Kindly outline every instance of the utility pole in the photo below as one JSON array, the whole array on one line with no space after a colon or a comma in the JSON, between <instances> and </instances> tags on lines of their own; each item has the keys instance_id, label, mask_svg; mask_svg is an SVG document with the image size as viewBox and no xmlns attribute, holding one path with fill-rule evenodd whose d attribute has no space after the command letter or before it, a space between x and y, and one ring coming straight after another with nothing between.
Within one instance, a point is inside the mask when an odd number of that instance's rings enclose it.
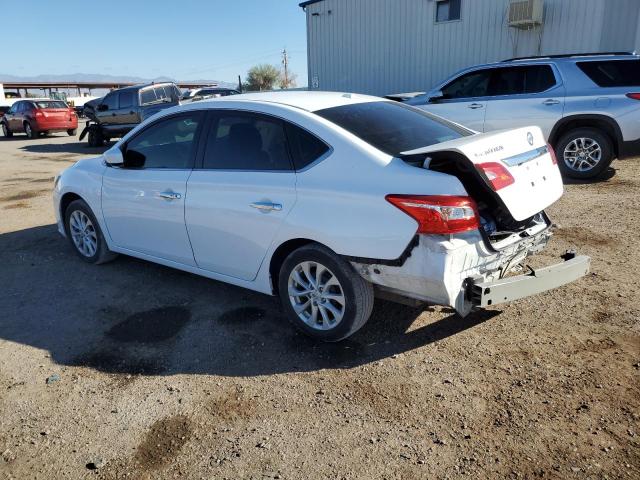
<instances>
[{"instance_id":1,"label":"utility pole","mask_svg":"<svg viewBox=\"0 0 640 480\"><path fill-rule=\"evenodd\" d=\"M288 64L289 60L287 52L285 47L282 53L282 61L283 67L284 73L283 71L284 76L283 83L284 89L289 88L290 80L289 82Z\"/></svg>"}]
</instances>

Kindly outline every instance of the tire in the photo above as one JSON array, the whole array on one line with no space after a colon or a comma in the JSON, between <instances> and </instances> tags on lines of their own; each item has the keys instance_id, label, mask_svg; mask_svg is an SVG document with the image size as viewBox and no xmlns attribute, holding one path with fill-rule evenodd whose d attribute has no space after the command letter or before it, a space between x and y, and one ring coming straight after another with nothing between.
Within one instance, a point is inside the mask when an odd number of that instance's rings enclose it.
<instances>
[{"instance_id":1,"label":"tire","mask_svg":"<svg viewBox=\"0 0 640 480\"><path fill-rule=\"evenodd\" d=\"M13 132L11 132L8 126L5 122L2 122L1 127L2 125L3 134L5 138L9 138L13 137Z\"/></svg>"},{"instance_id":2,"label":"tire","mask_svg":"<svg viewBox=\"0 0 640 480\"><path fill-rule=\"evenodd\" d=\"M71 136L76 136L77 132L77 129L68 129L67 132L68 135Z\"/></svg>"},{"instance_id":3,"label":"tire","mask_svg":"<svg viewBox=\"0 0 640 480\"><path fill-rule=\"evenodd\" d=\"M109 250L99 225L89 206L82 200L75 200L69 204L65 212L65 230L71 246L75 253L83 260L88 263L95 264L100 264L108 262L116 258L117 254ZM83 235L80 230L83 224L86 225Z\"/></svg>"},{"instance_id":4,"label":"tire","mask_svg":"<svg viewBox=\"0 0 640 480\"><path fill-rule=\"evenodd\" d=\"M88 143L90 147L99 147L103 146L103 142L104 142L102 135L100 131L96 129L91 129L88 134Z\"/></svg>"},{"instance_id":5,"label":"tire","mask_svg":"<svg viewBox=\"0 0 640 480\"><path fill-rule=\"evenodd\" d=\"M30 123L28 122L24 122L24 129L25 133L29 139L33 139L38 137L38 133L34 131Z\"/></svg>"},{"instance_id":6,"label":"tire","mask_svg":"<svg viewBox=\"0 0 640 480\"><path fill-rule=\"evenodd\" d=\"M294 326L307 335L315 339L327 342L336 342L351 336L367 322L373 309L374 295L372 285L360 276L349 263L327 248L317 244L308 244L294 251L285 259L280 270L278 282L280 299L288 319ZM306 292L313 289L312 293L290 296L291 291ZM294 308L294 304L308 306L297 313ZM318 285L319 267L323 267ZM342 296L342 304L337 300Z\"/></svg>"},{"instance_id":7,"label":"tire","mask_svg":"<svg viewBox=\"0 0 640 480\"><path fill-rule=\"evenodd\" d=\"M608 135L595 128L576 128L563 135L556 144L555 149L559 167L564 177L579 179L593 179L604 173L614 159L614 152L612 142Z\"/></svg>"}]
</instances>

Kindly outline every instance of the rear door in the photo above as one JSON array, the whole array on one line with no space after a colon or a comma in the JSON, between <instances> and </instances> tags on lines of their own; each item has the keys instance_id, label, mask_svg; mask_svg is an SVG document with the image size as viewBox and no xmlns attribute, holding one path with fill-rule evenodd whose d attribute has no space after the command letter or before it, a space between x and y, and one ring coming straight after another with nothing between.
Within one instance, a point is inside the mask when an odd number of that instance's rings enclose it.
<instances>
[{"instance_id":1,"label":"rear door","mask_svg":"<svg viewBox=\"0 0 640 480\"><path fill-rule=\"evenodd\" d=\"M493 68L489 85L484 128L485 132L532 125L540 126L544 135L547 139L552 128L563 116L565 97L565 88L561 81L560 76L552 64L533 64L532 65L510 66Z\"/></svg>"},{"instance_id":2,"label":"rear door","mask_svg":"<svg viewBox=\"0 0 640 480\"><path fill-rule=\"evenodd\" d=\"M426 104L417 106L425 110L477 131L483 131L486 107L486 99L490 76L490 70L482 69L465 73L454 79L442 87L442 98L430 98Z\"/></svg>"},{"instance_id":3,"label":"rear door","mask_svg":"<svg viewBox=\"0 0 640 480\"><path fill-rule=\"evenodd\" d=\"M165 260L191 266L195 264L185 224L184 213L187 180L192 170L200 131L202 127L204 114L200 112L186 112L155 121L132 138L123 146L125 161L124 166L107 168L103 176L102 195L102 208L108 232L114 243L119 247Z\"/></svg>"},{"instance_id":4,"label":"rear door","mask_svg":"<svg viewBox=\"0 0 640 480\"><path fill-rule=\"evenodd\" d=\"M197 265L202 269L244 280L254 280L273 238L296 200L295 178L284 128L284 121L278 118L258 113L230 110L212 112L211 125L207 135L202 163L189 178L186 206L186 222Z\"/></svg>"}]
</instances>

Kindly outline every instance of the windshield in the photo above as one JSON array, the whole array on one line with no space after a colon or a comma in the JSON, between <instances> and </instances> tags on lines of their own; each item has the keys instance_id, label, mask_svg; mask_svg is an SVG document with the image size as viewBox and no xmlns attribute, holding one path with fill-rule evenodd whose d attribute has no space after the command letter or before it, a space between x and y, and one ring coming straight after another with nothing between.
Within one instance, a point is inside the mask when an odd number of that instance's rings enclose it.
<instances>
[{"instance_id":1,"label":"windshield","mask_svg":"<svg viewBox=\"0 0 640 480\"><path fill-rule=\"evenodd\" d=\"M399 103L382 101L347 105L320 110L314 113L332 122L350 132L376 148L392 156L398 156L403 152L470 135L473 133L451 123L422 111Z\"/></svg>"},{"instance_id":2,"label":"windshield","mask_svg":"<svg viewBox=\"0 0 640 480\"><path fill-rule=\"evenodd\" d=\"M33 102L35 103L37 108L44 109L67 109L68 107L66 103L62 101L36 101L38 102Z\"/></svg>"}]
</instances>

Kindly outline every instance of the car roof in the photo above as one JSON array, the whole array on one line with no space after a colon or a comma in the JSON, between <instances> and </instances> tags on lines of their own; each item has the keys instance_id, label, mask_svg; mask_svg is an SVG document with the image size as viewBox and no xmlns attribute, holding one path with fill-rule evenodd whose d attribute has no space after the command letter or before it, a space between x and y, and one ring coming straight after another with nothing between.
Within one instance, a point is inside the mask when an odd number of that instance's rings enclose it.
<instances>
[{"instance_id":1,"label":"car roof","mask_svg":"<svg viewBox=\"0 0 640 480\"><path fill-rule=\"evenodd\" d=\"M389 101L379 97L358 94L338 92L302 91L269 91L243 94L209 100L204 100L202 103L211 105L214 102L254 102L275 103L301 109L311 112L323 109L353 104L382 101Z\"/></svg>"},{"instance_id":2,"label":"car roof","mask_svg":"<svg viewBox=\"0 0 640 480\"><path fill-rule=\"evenodd\" d=\"M625 60L640 60L640 55L632 54L604 54L577 54L562 56L556 56L552 55L548 56L539 56L523 57L508 59L502 61L476 65L476 67L485 66L503 66L516 65L522 63L532 64L541 63L572 63L584 61L590 61Z\"/></svg>"}]
</instances>

